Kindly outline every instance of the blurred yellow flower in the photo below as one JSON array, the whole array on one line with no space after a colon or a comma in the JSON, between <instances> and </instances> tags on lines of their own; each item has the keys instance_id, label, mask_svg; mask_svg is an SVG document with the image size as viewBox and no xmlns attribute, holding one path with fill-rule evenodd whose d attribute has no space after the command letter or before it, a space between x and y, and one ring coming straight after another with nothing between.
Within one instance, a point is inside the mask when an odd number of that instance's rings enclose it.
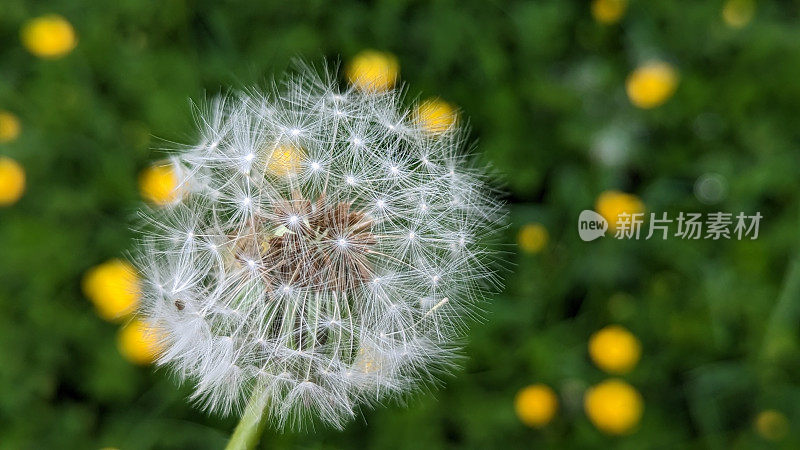
<instances>
[{"instance_id":1,"label":"blurred yellow flower","mask_svg":"<svg viewBox=\"0 0 800 450\"><path fill-rule=\"evenodd\" d=\"M601 431L605 433L617 435L629 433L640 421L643 411L643 401L640 394L626 382L616 379L608 379L588 389L584 397L584 409L591 422Z\"/></svg>"},{"instance_id":2,"label":"blurred yellow flower","mask_svg":"<svg viewBox=\"0 0 800 450\"><path fill-rule=\"evenodd\" d=\"M627 8L627 0L593 0L591 7L592 15L597 22L608 25L617 23L623 16Z\"/></svg>"},{"instance_id":3,"label":"blurred yellow flower","mask_svg":"<svg viewBox=\"0 0 800 450\"><path fill-rule=\"evenodd\" d=\"M296 174L300 169L304 153L301 148L291 145L281 145L274 149L267 163L267 170L278 177L284 177Z\"/></svg>"},{"instance_id":4,"label":"blurred yellow flower","mask_svg":"<svg viewBox=\"0 0 800 450\"><path fill-rule=\"evenodd\" d=\"M119 352L129 361L135 364L144 365L153 363L163 349L159 341L157 330L150 328L140 320L134 320L122 327L119 333L117 342Z\"/></svg>"},{"instance_id":5,"label":"blurred yellow flower","mask_svg":"<svg viewBox=\"0 0 800 450\"><path fill-rule=\"evenodd\" d=\"M659 106L666 102L673 94L677 88L678 80L678 76L677 72L670 64L656 61L648 63L637 68L629 75L626 81L626 88L627 94L631 102L639 108L648 109Z\"/></svg>"},{"instance_id":6,"label":"blurred yellow flower","mask_svg":"<svg viewBox=\"0 0 800 450\"><path fill-rule=\"evenodd\" d=\"M0 156L0 206L8 206L17 202L22 195L25 189L25 172L22 166L12 158Z\"/></svg>"},{"instance_id":7,"label":"blurred yellow flower","mask_svg":"<svg viewBox=\"0 0 800 450\"><path fill-rule=\"evenodd\" d=\"M755 11L755 2L752 0L728 0L724 5L722 11L722 16L725 23L732 28L741 28L748 24L753 18Z\"/></svg>"},{"instance_id":8,"label":"blurred yellow flower","mask_svg":"<svg viewBox=\"0 0 800 450\"><path fill-rule=\"evenodd\" d=\"M547 230L544 226L538 223L530 223L523 226L518 233L517 240L519 247L524 251L530 253L538 253L547 245L549 238Z\"/></svg>"},{"instance_id":9,"label":"blurred yellow flower","mask_svg":"<svg viewBox=\"0 0 800 450\"><path fill-rule=\"evenodd\" d=\"M360 347L354 362L353 367L361 373L375 373L381 370L383 365L381 361L381 357L379 351L371 347Z\"/></svg>"},{"instance_id":10,"label":"blurred yellow flower","mask_svg":"<svg viewBox=\"0 0 800 450\"><path fill-rule=\"evenodd\" d=\"M141 196L152 203L162 206L170 204L180 200L182 193L179 184L179 180L172 165L164 162L152 165L141 172L139 176L139 188Z\"/></svg>"},{"instance_id":11,"label":"blurred yellow flower","mask_svg":"<svg viewBox=\"0 0 800 450\"><path fill-rule=\"evenodd\" d=\"M420 104L417 108L414 114L414 120L422 129L429 133L437 135L447 131L457 122L457 113L455 108L447 102L439 98L429 98Z\"/></svg>"},{"instance_id":12,"label":"blurred yellow flower","mask_svg":"<svg viewBox=\"0 0 800 450\"><path fill-rule=\"evenodd\" d=\"M106 320L113 321L121 319L131 313L137 306L139 302L139 281L137 273L131 264L118 259L113 259L94 267L87 272L83 279L83 289L85 294L94 305L99 316Z\"/></svg>"},{"instance_id":13,"label":"blurred yellow flower","mask_svg":"<svg viewBox=\"0 0 800 450\"><path fill-rule=\"evenodd\" d=\"M755 427L757 432L763 439L775 442L783 439L787 434L789 430L789 422L785 415L778 411L774 410L764 410L757 415L755 422Z\"/></svg>"},{"instance_id":14,"label":"blurred yellow flower","mask_svg":"<svg viewBox=\"0 0 800 450\"><path fill-rule=\"evenodd\" d=\"M533 384L522 389L516 394L515 401L515 411L520 421L526 425L537 428L545 426L551 421L558 409L558 399L555 393L549 386L542 384Z\"/></svg>"},{"instance_id":15,"label":"blurred yellow flower","mask_svg":"<svg viewBox=\"0 0 800 450\"><path fill-rule=\"evenodd\" d=\"M374 92L385 91L392 88L395 84L399 74L399 64L396 57L391 53L374 50L364 50L360 52L351 60L346 69L346 74L350 83L361 90Z\"/></svg>"},{"instance_id":16,"label":"blurred yellow flower","mask_svg":"<svg viewBox=\"0 0 800 450\"><path fill-rule=\"evenodd\" d=\"M77 43L76 35L72 26L66 19L59 15L53 14L33 18L27 21L23 26L21 30L21 40L25 48L34 55L44 58L56 58L64 56L73 50Z\"/></svg>"},{"instance_id":17,"label":"blurred yellow flower","mask_svg":"<svg viewBox=\"0 0 800 450\"><path fill-rule=\"evenodd\" d=\"M600 369L613 374L624 374L630 372L639 361L641 353L641 346L639 341L629 330L617 325L610 325L594 333L589 340L589 353L592 360Z\"/></svg>"},{"instance_id":18,"label":"blurred yellow flower","mask_svg":"<svg viewBox=\"0 0 800 450\"><path fill-rule=\"evenodd\" d=\"M644 213L644 204L637 196L619 191L603 191L598 197L595 204L595 211L606 219L609 224L609 230L614 231L616 228L619 215L623 213L632 214Z\"/></svg>"},{"instance_id":19,"label":"blurred yellow flower","mask_svg":"<svg viewBox=\"0 0 800 450\"><path fill-rule=\"evenodd\" d=\"M13 141L19 136L21 128L20 122L16 115L8 111L0 110L0 143L7 143Z\"/></svg>"}]
</instances>

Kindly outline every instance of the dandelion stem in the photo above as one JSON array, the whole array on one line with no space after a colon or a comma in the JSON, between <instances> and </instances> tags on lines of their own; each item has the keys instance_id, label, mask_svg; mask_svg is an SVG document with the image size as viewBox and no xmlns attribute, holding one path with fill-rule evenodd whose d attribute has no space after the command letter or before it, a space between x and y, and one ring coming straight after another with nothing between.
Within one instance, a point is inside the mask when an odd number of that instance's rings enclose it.
<instances>
[{"instance_id":1,"label":"dandelion stem","mask_svg":"<svg viewBox=\"0 0 800 450\"><path fill-rule=\"evenodd\" d=\"M266 416L265 411L267 404L267 396L262 391L256 390L247 405L244 412L225 449L228 450L250 450L255 449L258 444L266 422Z\"/></svg>"}]
</instances>

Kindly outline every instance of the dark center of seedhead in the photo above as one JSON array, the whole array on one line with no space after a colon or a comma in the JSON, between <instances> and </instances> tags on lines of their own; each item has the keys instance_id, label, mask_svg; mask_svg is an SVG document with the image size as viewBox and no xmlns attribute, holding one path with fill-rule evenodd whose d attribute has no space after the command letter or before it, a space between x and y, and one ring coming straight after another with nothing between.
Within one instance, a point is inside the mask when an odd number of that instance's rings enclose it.
<instances>
[{"instance_id":1,"label":"dark center of seedhead","mask_svg":"<svg viewBox=\"0 0 800 450\"><path fill-rule=\"evenodd\" d=\"M236 259L260 273L264 281L274 289L300 287L321 291L349 292L373 277L373 268L368 256L376 241L371 231L373 220L364 213L354 209L351 202L329 202L323 195L312 202L295 192L290 200L284 200L274 205L273 209L257 220L255 236L237 244Z\"/></svg>"}]
</instances>

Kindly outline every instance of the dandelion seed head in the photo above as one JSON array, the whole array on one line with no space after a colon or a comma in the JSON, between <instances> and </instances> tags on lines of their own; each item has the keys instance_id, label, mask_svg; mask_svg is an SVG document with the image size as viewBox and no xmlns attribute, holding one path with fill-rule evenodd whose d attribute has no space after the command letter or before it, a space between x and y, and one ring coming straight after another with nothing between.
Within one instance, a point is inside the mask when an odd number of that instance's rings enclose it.
<instances>
[{"instance_id":1,"label":"dandelion seed head","mask_svg":"<svg viewBox=\"0 0 800 450\"><path fill-rule=\"evenodd\" d=\"M433 386L454 364L467 322L478 314L477 305L499 287L488 239L503 226L504 209L487 180L487 171L465 155L466 133L460 121L426 132L398 89L342 88L332 74L320 75L306 67L266 94L254 90L217 98L198 110L199 143L178 151L169 161L181 173L182 195L172 206L144 210L137 266L142 278L141 321L159 332L160 364L170 367L180 379L195 386L192 400L205 409L223 415L240 413L251 395L269 395L268 411L276 428L301 427L311 417L340 429L362 409Z\"/></svg>"}]
</instances>

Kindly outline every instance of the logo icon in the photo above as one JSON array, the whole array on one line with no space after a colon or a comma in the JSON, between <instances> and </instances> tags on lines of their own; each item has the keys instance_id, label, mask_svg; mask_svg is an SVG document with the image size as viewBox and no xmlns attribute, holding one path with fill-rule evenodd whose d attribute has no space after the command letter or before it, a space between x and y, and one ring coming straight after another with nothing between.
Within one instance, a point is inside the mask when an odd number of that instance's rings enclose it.
<instances>
[{"instance_id":1,"label":"logo icon","mask_svg":"<svg viewBox=\"0 0 800 450\"><path fill-rule=\"evenodd\" d=\"M578 225L578 230L580 238L584 241L592 241L600 237L604 236L608 228L608 222L604 217L592 210L584 210L579 214Z\"/></svg>"}]
</instances>

